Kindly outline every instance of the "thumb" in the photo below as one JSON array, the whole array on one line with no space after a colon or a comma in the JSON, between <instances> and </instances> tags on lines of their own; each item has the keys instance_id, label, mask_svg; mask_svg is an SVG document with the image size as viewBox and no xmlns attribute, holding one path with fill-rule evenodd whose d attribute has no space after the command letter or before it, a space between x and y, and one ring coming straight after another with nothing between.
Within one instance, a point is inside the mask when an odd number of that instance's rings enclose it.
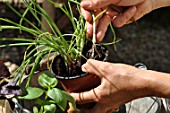
<instances>
[{"instance_id":1,"label":"thumb","mask_svg":"<svg viewBox=\"0 0 170 113\"><path fill-rule=\"evenodd\" d=\"M93 10L97 9L102 8L111 4L115 4L121 0L107 0L109 1L103 0L85 0L83 1L82 1L80 5L81 5L81 7L87 10Z\"/></svg>"},{"instance_id":2,"label":"thumb","mask_svg":"<svg viewBox=\"0 0 170 113\"><path fill-rule=\"evenodd\" d=\"M97 88L93 88L95 89L90 89L92 90L88 91L77 93L70 93L70 95L74 98L77 103L82 104L93 102L97 102L99 100L98 93L98 89Z\"/></svg>"},{"instance_id":3,"label":"thumb","mask_svg":"<svg viewBox=\"0 0 170 113\"><path fill-rule=\"evenodd\" d=\"M103 69L107 64L106 62L99 61L92 59L88 59L86 63L82 65L82 70L83 72L87 72L92 74L97 75L101 78L103 78L103 75L101 74Z\"/></svg>"}]
</instances>

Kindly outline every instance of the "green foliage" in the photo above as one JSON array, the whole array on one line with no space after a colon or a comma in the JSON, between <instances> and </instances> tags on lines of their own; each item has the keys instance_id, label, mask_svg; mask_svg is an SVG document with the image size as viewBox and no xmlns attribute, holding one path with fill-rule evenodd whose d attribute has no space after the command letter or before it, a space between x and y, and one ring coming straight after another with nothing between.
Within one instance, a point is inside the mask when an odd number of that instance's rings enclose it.
<instances>
[{"instance_id":1,"label":"green foliage","mask_svg":"<svg viewBox=\"0 0 170 113\"><path fill-rule=\"evenodd\" d=\"M26 96L20 97L20 99L24 99L29 100L39 98L44 92L45 91L39 88L33 87L27 87L26 90L28 94Z\"/></svg>"},{"instance_id":2,"label":"green foliage","mask_svg":"<svg viewBox=\"0 0 170 113\"><path fill-rule=\"evenodd\" d=\"M63 58L67 67L78 58L82 57L85 58L82 54L83 49L86 38L86 23L82 16L75 17L72 11L73 10L71 4L75 4L77 6L76 10L80 13L80 9L79 0L68 0L68 7L64 4L61 6L51 0L47 0L52 4L59 8L69 19L71 23L73 28L73 32L69 34L63 34L55 23L46 12L40 5L36 3L36 0L23 0L23 4L25 5L26 9L22 14L14 8L8 2L4 1L9 8L17 15L20 17L20 21L18 23L11 20L7 18L0 18L0 21L5 22L10 24L8 25L0 25L0 31L10 29L17 30L21 32L27 32L35 38L33 39L27 39L23 37L12 38L4 37L0 38L0 41L17 41L15 43L0 45L0 47L17 46L27 46L24 56L23 61L19 67L14 74L14 78L20 77L18 84L21 85L23 79L24 73L30 64L34 64L31 68L26 86L26 90L27 94L24 96L18 98L30 100L35 99L37 100L37 104L41 106L40 110L36 105L33 109L33 113L53 113L56 109L56 105L60 107L64 111L66 107L68 101L72 103L73 106L76 110L76 105L73 97L66 92L57 88L56 87L58 83L57 79L53 77L49 71L45 71L41 75L38 79L38 82L42 88L30 87L31 80L39 64L40 65L42 60L48 58L45 56L50 56L51 53L55 54L53 55L60 54ZM27 20L26 16L30 12L32 16L41 27L41 28L35 25L28 19ZM51 27L52 33L48 32L46 27L42 23L40 17L43 17L47 22L50 27ZM72 38L69 41L64 38L68 37L68 36ZM117 41L114 37L114 42L110 43L114 45ZM43 100L38 99L39 97L44 98ZM51 65L48 61L49 67L49 70ZM30 27L25 26L24 22ZM93 19L95 21L99 16ZM102 13L104 13L105 9Z\"/></svg>"},{"instance_id":3,"label":"green foliage","mask_svg":"<svg viewBox=\"0 0 170 113\"><path fill-rule=\"evenodd\" d=\"M33 113L39 113L38 110L38 109L35 105L33 108Z\"/></svg>"},{"instance_id":4,"label":"green foliage","mask_svg":"<svg viewBox=\"0 0 170 113\"><path fill-rule=\"evenodd\" d=\"M57 88L56 87L58 82L56 78L52 77L50 72L48 71L44 71L38 78L38 82L42 87L43 88L28 87L26 88L27 94L24 96L17 97L20 99L32 100L35 99L37 100L37 104L39 104L41 106L40 111L35 105L33 108L33 112L36 113L55 113L56 109L56 105L60 107L61 109L61 110L65 111L66 109L67 104L68 100L73 106L75 110L76 109L76 105L74 100L73 97L66 92ZM39 99L40 97L44 99Z\"/></svg>"},{"instance_id":5,"label":"green foliage","mask_svg":"<svg viewBox=\"0 0 170 113\"><path fill-rule=\"evenodd\" d=\"M53 88L58 84L58 80L57 82L56 78L54 78L54 75L53 77L49 71L44 71L38 79L39 84L44 88Z\"/></svg>"},{"instance_id":6,"label":"green foliage","mask_svg":"<svg viewBox=\"0 0 170 113\"><path fill-rule=\"evenodd\" d=\"M47 92L47 95L57 103L62 110L66 109L67 104L67 100L66 99L62 93L62 91L56 88L54 88L50 90Z\"/></svg>"},{"instance_id":7,"label":"green foliage","mask_svg":"<svg viewBox=\"0 0 170 113\"><path fill-rule=\"evenodd\" d=\"M0 26L0 30L13 29L18 30L21 32L26 32L32 35L35 39L27 39L23 37L11 38L4 37L0 38L0 41L6 41L8 40L17 41L16 43L0 45L0 47L17 46L28 46L27 50L25 52L24 58L22 63L19 68L18 68L14 74L15 79L17 75L21 75L20 79L18 83L19 85L22 83L22 79L25 71L30 64L34 63L34 64L31 69L26 87L29 87L32 77L39 64L40 64L43 59L46 59L46 56L50 56L51 53L55 54L53 55L59 54L63 57L66 66L70 66L73 62L82 57L85 58L82 54L83 48L84 48L85 40L87 39L86 34L86 23L82 16L80 15L78 17L74 16L73 11L71 4L74 4L78 7L76 8L79 13L80 14L80 1L78 0L68 0L68 8L64 3L63 6L62 6L50 0L47 1L54 5L62 11L69 19L71 23L73 28L73 32L69 34L63 34L55 23L46 12L40 5L36 3L36 0L23 0L23 4L24 4L26 8L24 12L22 14L14 8L7 2L5 2L8 7L17 15L20 17L20 21L18 23L11 20L7 18L0 18L0 21L5 22L10 24L8 25L2 25ZM28 13L28 12L32 14L33 17L37 22L42 27L40 28L32 23L30 20L25 17ZM50 27L51 27L52 33L49 33L46 28L42 23L40 17L43 17L47 22ZM107 43L110 44L114 44L118 42L115 38L114 34L114 39L112 43ZM99 16L99 15L103 14L106 10L103 11L103 12L94 18L94 22ZM69 41L64 38L68 37L68 36L72 38ZM24 22L28 24L29 27L25 26ZM31 51L30 48L34 48ZM40 85L44 85L46 84L42 84Z\"/></svg>"},{"instance_id":8,"label":"green foliage","mask_svg":"<svg viewBox=\"0 0 170 113\"><path fill-rule=\"evenodd\" d=\"M55 104L50 104L52 105L44 105L44 111L51 113L55 113L56 109L56 108Z\"/></svg>"},{"instance_id":9,"label":"green foliage","mask_svg":"<svg viewBox=\"0 0 170 113\"><path fill-rule=\"evenodd\" d=\"M20 21L18 23L11 20L7 18L0 18L0 21L6 22L10 24L8 25L4 25L0 26L1 31L2 30L11 29L18 30L21 32L26 32L32 35L36 39L26 39L22 37L13 38L9 38L5 37L4 38L0 38L1 41L6 41L8 40L17 41L17 43L8 44L2 45L0 45L0 47L15 46L28 46L28 49L25 52L24 59L21 65L16 71L15 75L13 76L18 76L19 72L21 75L21 79L19 80L19 84L21 84L23 75L28 65L34 62L34 65L33 65L30 73L28 74L30 75L28 80L27 87L30 85L30 82L35 71L37 67L44 58L46 56L47 56L52 53L57 54L59 53L63 58L65 61L65 65L69 66L68 65L73 62L82 55L84 44L86 37L86 33L85 22L81 14L78 18L74 17L72 10L71 3L71 2L75 1L76 4L79 1L75 0L74 0L68 1L68 6L70 7L66 7L64 3L63 7L56 3L51 0L47 0L51 3L59 8L67 15L71 22L73 27L73 33L69 34L62 34L58 27L49 16L44 9L41 8L39 4L36 3L36 0L32 0L28 1L27 0L23 0L23 4L24 4L26 8L24 13L22 14L19 12L14 8L7 2L5 2L8 6L14 13L20 17ZM28 12L32 14L33 18L35 18L38 24L42 26L41 28L40 28L33 24L30 20L25 17L27 16ZM47 22L50 27L51 27L52 33L49 33L45 27L42 23L40 17L43 17ZM77 4L77 9L79 13L80 11L79 4ZM23 22L27 23L30 27L24 26ZM68 37L68 36L72 38L69 41L64 38ZM29 48L31 48L34 47L34 49L30 50ZM46 31L48 32L43 32Z\"/></svg>"}]
</instances>

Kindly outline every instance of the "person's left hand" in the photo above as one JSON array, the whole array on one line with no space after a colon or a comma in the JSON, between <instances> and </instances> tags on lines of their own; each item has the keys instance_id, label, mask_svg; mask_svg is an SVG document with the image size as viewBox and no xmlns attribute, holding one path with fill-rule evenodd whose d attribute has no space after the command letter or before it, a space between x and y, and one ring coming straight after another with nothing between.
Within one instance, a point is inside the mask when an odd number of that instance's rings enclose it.
<instances>
[{"instance_id":1,"label":"person's left hand","mask_svg":"<svg viewBox=\"0 0 170 113\"><path fill-rule=\"evenodd\" d=\"M95 0L94 2L90 0L83 0L81 4L81 8L82 14L85 19L87 22L87 35L88 37L92 37L93 31L93 23L91 13L88 11L93 11L95 15L96 15L100 13L104 10L107 9L107 11L97 19L97 21L96 38L98 42L102 41L103 38L109 25L111 21L115 27L120 27L126 24L136 21L148 13L155 9L166 6L170 6L168 5L170 4L168 0L161 1L159 0L137 0L139 1L127 0L125 1L123 0L121 4L115 4L110 2L112 1L102 0ZM118 8L122 8L126 7L126 10L122 11L123 12L118 12L113 8L112 7L113 5L117 7ZM88 2L92 4L90 6L85 5L84 2ZM99 2L102 1L102 3ZM111 0L113 1L115 0ZM111 5L108 5L109 4Z\"/></svg>"},{"instance_id":2,"label":"person's left hand","mask_svg":"<svg viewBox=\"0 0 170 113\"><path fill-rule=\"evenodd\" d=\"M120 14L120 12L115 11L115 10L111 5L109 6L98 9L93 10L93 12L96 18L99 14L100 15L96 20L96 39L98 42L102 41L103 38L105 34L110 23L113 22L114 26L119 27L123 26L125 24L133 17L136 12L136 7L134 6L128 8L123 12ZM81 7L81 12L87 23L87 30L86 32L88 37L92 37L94 31L93 30L93 19L90 12ZM114 17L118 16L119 14L119 16L114 22L113 19ZM105 11L105 13L102 13L102 11ZM116 21L119 20L119 22Z\"/></svg>"}]
</instances>

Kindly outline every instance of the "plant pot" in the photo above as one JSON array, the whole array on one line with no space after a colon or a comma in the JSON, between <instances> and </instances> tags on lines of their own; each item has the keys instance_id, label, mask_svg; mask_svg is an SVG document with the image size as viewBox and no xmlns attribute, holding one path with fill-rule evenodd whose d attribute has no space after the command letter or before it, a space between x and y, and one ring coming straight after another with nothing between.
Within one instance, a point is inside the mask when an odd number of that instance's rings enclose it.
<instances>
[{"instance_id":1,"label":"plant pot","mask_svg":"<svg viewBox=\"0 0 170 113\"><path fill-rule=\"evenodd\" d=\"M64 62L63 58L59 55L57 56L56 56L52 64L52 66L51 70L54 75L60 82L64 89L65 90L70 93L72 92L76 92L87 91L98 86L101 82L100 78L97 76L89 73L85 73L81 71L81 66L83 64L87 61L85 59L81 59L81 61L78 61L81 65L78 66L80 67L76 67L74 72L77 72L77 74L71 74L68 72L66 72L67 68L66 67L62 67ZM94 54L96 60L105 61L107 61L108 53L108 52L107 48L101 45L97 44L96 47L97 52L95 52L95 56ZM87 43L87 47L83 50L83 55L87 56L86 57L86 58L90 58L90 55L91 49L87 49L90 48L91 48L92 45L90 44L88 45ZM80 107L78 104L78 108L82 108L83 105L83 108L92 108L94 105L94 103L90 103L90 104L81 105ZM99 52L100 54L96 53Z\"/></svg>"}]
</instances>

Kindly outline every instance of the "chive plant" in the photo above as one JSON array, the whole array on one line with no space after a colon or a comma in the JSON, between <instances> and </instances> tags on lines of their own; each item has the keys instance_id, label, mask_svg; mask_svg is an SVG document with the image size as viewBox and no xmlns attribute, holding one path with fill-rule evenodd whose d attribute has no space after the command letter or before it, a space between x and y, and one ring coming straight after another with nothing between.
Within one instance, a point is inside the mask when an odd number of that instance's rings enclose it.
<instances>
[{"instance_id":1,"label":"chive plant","mask_svg":"<svg viewBox=\"0 0 170 113\"><path fill-rule=\"evenodd\" d=\"M77 5L77 10L80 14L80 4L79 0L68 0L68 5L63 4L63 6L60 5L50 0L47 1L54 5L62 11L69 19L72 25L73 29L73 33L69 34L63 34L59 29L55 23L46 12L40 5L36 3L36 0L23 0L23 4L24 4L26 8L24 12L22 14L14 8L11 4L6 1L8 0L4 0L4 2L14 13L20 17L20 21L19 22L15 22L7 18L0 18L0 21L5 22L10 24L8 25L0 25L0 32L1 30L12 29L17 30L21 32L26 32L33 36L35 38L33 39L27 39L23 37L17 37L12 38L4 37L0 38L1 41L16 41L16 43L0 45L0 47L15 46L27 46L27 48L24 55L23 61L19 67L13 74L14 78L18 78L19 75L21 77L20 78L17 85L21 85L25 71L28 67L29 65L33 63L29 74L28 79L26 86L29 90L30 83L35 71L40 63L46 56L50 56L51 53L58 54L60 54L63 58L65 62L65 65L68 66L72 65L77 59L82 57L85 58L82 54L86 38L86 25L85 21L81 15L76 18L74 14L73 13L71 5L72 3L76 5ZM26 18L27 13L31 13L33 17L41 27L38 27L32 23L29 19ZM45 32L43 31L47 31L46 27L42 24L40 16L41 17L42 17L46 20L52 31L51 33L49 32ZM114 35L113 42L108 43L105 45L113 44L117 43L116 38L112 25L110 25L112 31ZM107 10L105 10L97 16L93 18L95 23L96 19L103 13ZM72 38L70 40L66 40L68 36ZM25 26L24 23L27 23L30 27ZM95 44L95 41L92 43ZM50 65L48 68L50 69ZM95 34L94 37L95 39ZM29 49L32 48L34 49Z\"/></svg>"},{"instance_id":2,"label":"chive plant","mask_svg":"<svg viewBox=\"0 0 170 113\"><path fill-rule=\"evenodd\" d=\"M19 30L21 32L26 32L32 35L35 39L28 39L19 37L15 38L1 38L0 40L6 41L7 40L11 40L19 42L17 43L5 45L0 45L0 47L13 46L28 46L27 50L25 52L24 58L22 63L20 67L16 70L15 77L19 74L21 74L21 79L27 67L30 63L34 62L34 64L31 70L28 81L27 86L29 86L32 77L37 67L43 58L47 55L51 53L59 53L63 58L65 62L65 65L68 66L81 56L83 50L84 44L86 37L85 30L85 23L83 18L81 15L77 18L74 17L71 6L71 2L73 2L77 4L77 8L78 12L80 12L79 3L77 0L68 0L68 9L64 3L63 6L61 6L51 0L47 0L50 2L54 5L62 10L67 16L70 20L72 24L74 31L72 34L62 34L58 28L55 23L49 16L44 9L41 8L39 4L36 3L36 0L26 1L28 0L23 0L24 5L26 6L26 11L22 14L21 14L16 10L7 2L5 2L8 7L15 13L20 17L20 21L17 23L13 21L6 18L0 18L0 21L3 21L8 23L11 25L2 25L0 26L0 30L11 29ZM36 20L38 24L42 26L43 30L39 28L26 18L27 13L30 12ZM40 17L40 16L44 18L47 22L52 30L52 33L47 32L43 32L43 31L47 31L45 27L42 23ZM25 22L31 26L32 27L25 27L23 23ZM65 36L66 37L70 36L72 40L66 40ZM33 45L34 49L33 48L30 52L30 49ZM19 84L21 84L21 80L20 78L20 80Z\"/></svg>"},{"instance_id":3,"label":"chive plant","mask_svg":"<svg viewBox=\"0 0 170 113\"><path fill-rule=\"evenodd\" d=\"M63 6L62 6L50 0L47 1L49 2L61 10L65 14L66 14L70 21L72 25L73 29L73 33L69 34L63 34L59 29L55 23L49 16L46 12L40 5L36 3L36 0L23 0L23 4L27 7L26 8L23 14L13 8L11 4L10 4L5 0L6 5L16 14L20 17L20 21L18 23L13 21L6 18L0 18L0 21L6 22L10 24L11 25L2 25L0 26L0 30L11 29L19 30L21 32L26 32L30 34L35 38L33 39L28 39L20 37L14 38L0 38L0 40L6 41L7 40L11 40L19 42L17 43L5 45L0 45L0 47L13 46L28 46L27 50L25 52L24 58L22 63L20 67L16 70L15 76L16 76L21 73L19 84L21 84L22 77L27 67L30 63L34 62L34 64L32 67L27 85L28 87L31 79L37 67L43 58L47 55L51 53L59 53L63 58L65 62L65 65L68 66L75 62L82 54L86 38L86 26L85 21L81 15L80 16L76 18L73 13L72 10L71 3L73 3L77 5L77 10L80 15L80 4L79 0L68 0L68 8L64 3ZM41 27L42 28L40 28L33 24L30 20L25 17L29 13L27 12L31 13L36 20L37 22ZM46 32L47 30L43 25L40 17L42 17L46 20L52 31L52 33ZM115 44L117 42L115 38L116 36L114 35L114 38L113 42L105 44L107 45L111 44ZM97 15L93 22L95 23L95 22L100 15L106 11L107 10L105 10L98 15ZM26 22L31 27L27 27L22 23ZM71 40L66 40L67 36L71 37ZM31 46L35 48L30 51ZM111 31L115 34L113 29L112 27Z\"/></svg>"},{"instance_id":4,"label":"chive plant","mask_svg":"<svg viewBox=\"0 0 170 113\"><path fill-rule=\"evenodd\" d=\"M17 15L21 18L19 22L15 22L7 18L0 18L0 21L5 22L10 24L8 25L2 25L0 26L0 30L4 30L9 29L19 30L20 32L24 32L23 31L28 33L34 37L34 39L27 39L23 37L11 38L3 37L5 38L0 38L1 41L6 41L8 40L17 41L17 43L2 45L0 45L0 47L15 46L28 46L25 52L24 56L23 61L20 66L16 71L14 74L14 77L21 76L19 82L18 81L19 86L22 82L22 79L25 71L29 65L29 64L33 63L33 65L29 74L28 83L27 81L27 86L29 86L33 75L37 67L44 58L45 56L49 56L50 53L60 54L63 58L65 62L65 65L69 67L71 65L79 58L81 58L86 38L86 25L85 21L81 15L80 15L76 18L73 13L71 5L71 3L73 3L77 6L76 10L80 13L80 4L79 0L68 0L68 8L64 3L63 6L62 6L50 0L47 1L54 5L62 11L69 19L72 25L73 29L73 33L69 34L63 34L59 29L55 23L49 16L46 12L40 5L36 3L36 0L23 0L23 4L24 4L26 8L24 12L22 14L14 8L5 0L6 5ZM26 18L27 13L31 13L33 17L41 27L42 28L40 28L33 24L30 20ZM46 32L47 30L43 25L40 17L42 17L46 20L52 31L52 33ZM117 43L116 38L112 25L111 24L111 29L114 35L113 42L109 43L105 45L113 44ZM100 14L93 18L93 22L95 23L95 22L100 15L106 11L107 10L103 10ZM24 26L24 22L28 24L31 27ZM66 40L68 36L72 38L70 40ZM93 44L95 44L94 40L95 36L94 34L93 39ZM33 46L34 49L30 50ZM94 29L95 31L95 26Z\"/></svg>"}]
</instances>

